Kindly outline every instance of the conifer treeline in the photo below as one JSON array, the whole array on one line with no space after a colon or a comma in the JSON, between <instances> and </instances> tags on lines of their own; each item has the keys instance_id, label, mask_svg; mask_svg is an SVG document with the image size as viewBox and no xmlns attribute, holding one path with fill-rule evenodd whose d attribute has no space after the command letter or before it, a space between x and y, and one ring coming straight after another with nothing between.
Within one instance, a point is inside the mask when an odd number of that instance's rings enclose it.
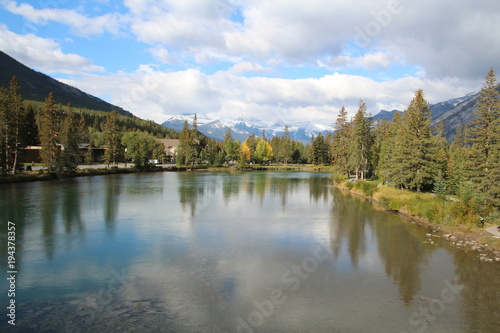
<instances>
[{"instance_id":1,"label":"conifer treeline","mask_svg":"<svg viewBox=\"0 0 500 333\"><path fill-rule=\"evenodd\" d=\"M141 133L128 139L128 144L133 144L137 147L154 146L155 156L152 152L148 159L157 156L159 151L155 138L178 138L179 134L175 131L150 121L143 120L139 118L120 115L115 112L103 112L84 109L75 110L69 105L65 107L56 104L51 93L47 98L44 104L27 102L23 100L18 81L14 75L7 89L0 86L0 175L8 172L15 173L20 169L21 165L19 157L24 147L29 146L42 145L41 158L51 171L73 171L81 161L80 143L90 143L90 148L106 146L106 163L111 164L124 157L122 137L125 133L132 132ZM140 158L132 151L128 151L129 158ZM139 165L145 162L143 156Z\"/></svg>"},{"instance_id":2,"label":"conifer treeline","mask_svg":"<svg viewBox=\"0 0 500 333\"><path fill-rule=\"evenodd\" d=\"M191 130L186 121L180 137L180 144L177 163L187 165L202 163L218 165L228 162L244 164L249 163L265 163L269 161L281 163L310 163L332 165L338 177L345 178L352 176L358 179L374 178L384 181L396 187L421 191L432 191L442 194L461 194L474 192L480 194L482 204L500 206L500 100L494 70L490 69L482 89L475 113L475 120L465 128L459 127L454 141L449 145L443 135L443 124L431 129L431 111L422 90L416 92L407 109L401 114L396 114L391 122L384 120L374 123L366 108L366 104L361 99L358 111L350 121L347 112L343 106L335 123L335 132L313 137L310 144L306 145L291 139L287 127L283 136L267 139L264 132L261 138L251 135L242 143L233 139L229 128L223 142L218 142L198 132L196 115Z\"/></svg>"}]
</instances>

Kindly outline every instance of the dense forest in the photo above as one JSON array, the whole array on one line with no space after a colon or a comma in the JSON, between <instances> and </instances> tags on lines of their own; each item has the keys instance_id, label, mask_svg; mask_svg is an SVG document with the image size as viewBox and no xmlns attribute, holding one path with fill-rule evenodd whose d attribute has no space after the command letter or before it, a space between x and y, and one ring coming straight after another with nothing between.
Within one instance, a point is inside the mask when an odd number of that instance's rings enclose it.
<instances>
[{"instance_id":1,"label":"dense forest","mask_svg":"<svg viewBox=\"0 0 500 333\"><path fill-rule=\"evenodd\" d=\"M23 147L38 145L42 145L41 158L50 171L69 172L76 169L81 160L79 145L87 142L91 147L106 147L105 163L111 164L124 158L137 160L136 165L140 166L146 163L150 158L159 156L163 152L156 138L179 138L179 133L155 123L135 117L121 115L116 112L95 111L82 108L74 109L71 105L63 106L55 103L53 96L50 92L44 103L23 100L21 89L15 75L10 82L8 88L0 87L0 173L15 173L21 168L20 157ZM128 146L136 148L124 152ZM138 156L137 150L141 150Z\"/></svg>"},{"instance_id":2,"label":"dense forest","mask_svg":"<svg viewBox=\"0 0 500 333\"><path fill-rule=\"evenodd\" d=\"M431 111L422 90L418 90L404 112L395 116L391 123L384 120L373 122L364 102L360 99L358 111L351 120L343 106L335 122L335 132L313 137L308 145L290 139L287 127L283 136L269 138L263 133L261 137L250 136L243 143L233 139L229 129L223 142L218 142L198 132L196 115L191 129L186 122L181 133L177 163L184 165L207 164L211 165L261 163L307 163L331 165L337 179L377 179L395 187L419 191L432 191L439 194L459 195L478 205L500 207L500 96L494 71L491 69L482 88L473 121L463 128L458 127L454 142L448 143L443 134L444 124L431 128Z\"/></svg>"}]
</instances>

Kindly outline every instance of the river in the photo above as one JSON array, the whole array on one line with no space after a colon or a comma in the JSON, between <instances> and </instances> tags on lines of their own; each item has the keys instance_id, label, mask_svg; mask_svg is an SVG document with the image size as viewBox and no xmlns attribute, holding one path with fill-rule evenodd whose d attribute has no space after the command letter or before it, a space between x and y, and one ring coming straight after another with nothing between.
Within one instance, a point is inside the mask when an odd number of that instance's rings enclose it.
<instances>
[{"instance_id":1,"label":"river","mask_svg":"<svg viewBox=\"0 0 500 333\"><path fill-rule=\"evenodd\" d=\"M0 233L2 240L0 251L1 332L409 332L500 332L500 264L479 261L479 252L457 249L440 237L432 244L426 243L427 229L359 198L355 198L334 188L329 173L288 172L165 172L161 173L97 176L17 184L0 184ZM7 233L9 221L15 224L15 296L9 296ZM15 326L10 325L7 306L15 299Z\"/></svg>"}]
</instances>

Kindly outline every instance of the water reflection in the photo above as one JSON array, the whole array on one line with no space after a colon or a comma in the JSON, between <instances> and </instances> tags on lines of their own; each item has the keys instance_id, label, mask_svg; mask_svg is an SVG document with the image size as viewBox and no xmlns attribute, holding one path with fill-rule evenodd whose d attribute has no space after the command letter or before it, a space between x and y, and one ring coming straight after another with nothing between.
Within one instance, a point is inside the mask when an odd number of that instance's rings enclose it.
<instances>
[{"instance_id":1,"label":"water reflection","mask_svg":"<svg viewBox=\"0 0 500 333\"><path fill-rule=\"evenodd\" d=\"M40 218L42 225L42 238L44 242L45 247L45 251L47 258L51 260L53 258L54 248L54 238L53 236L56 231L57 213L59 208L59 191L54 191L50 183L46 183L41 186L38 200L40 201Z\"/></svg>"},{"instance_id":2,"label":"water reflection","mask_svg":"<svg viewBox=\"0 0 500 333\"><path fill-rule=\"evenodd\" d=\"M370 203L332 189L329 174L249 172L235 173L188 172L87 178L61 182L45 182L31 188L0 188L2 217L12 216L31 223L25 223L20 235L21 251L25 275L20 283L25 310L19 324L33 323L35 331L63 331L59 324L69 320L83 331L111 331L121 329L148 332L234 332L243 319L249 326L261 310L262 324L250 327L256 332L417 331L410 321L420 308L439 298L446 279L465 286L455 303L448 304L438 320L428 323L428 331L493 332L499 329L499 266L478 261L477 254L461 251L443 244L434 245L424 244L426 230L402 220L399 216L375 209ZM93 299L107 290L115 269L133 278L121 290L112 292L113 299L100 310L90 324L77 308L82 300ZM268 306L273 290L281 290L286 301L273 305L272 314L263 317L262 306ZM322 261L314 260L314 251L318 246L331 249L332 255ZM54 296L50 302L30 301L52 291ZM36 218L21 215L26 207ZM7 325L0 319L0 332Z\"/></svg>"},{"instance_id":3,"label":"water reflection","mask_svg":"<svg viewBox=\"0 0 500 333\"><path fill-rule=\"evenodd\" d=\"M81 203L80 205L81 196L80 198L81 190L78 183L72 183L71 186L65 186L62 191L61 207L62 211L62 217L64 224L66 233L70 233L75 230L81 231L85 228L81 216Z\"/></svg>"},{"instance_id":4,"label":"water reflection","mask_svg":"<svg viewBox=\"0 0 500 333\"><path fill-rule=\"evenodd\" d=\"M461 307L465 314L469 332L499 332L500 316L500 282L498 265L492 263L486 264L478 259L478 252L471 252L459 251L454 257L458 279L457 283L465 287L461 293Z\"/></svg>"},{"instance_id":5,"label":"water reflection","mask_svg":"<svg viewBox=\"0 0 500 333\"><path fill-rule=\"evenodd\" d=\"M118 206L119 198L121 190L121 183L120 178L113 176L105 182L104 203L103 211L104 215L104 220L106 224L106 230L111 233L114 229L118 211Z\"/></svg>"},{"instance_id":6,"label":"water reflection","mask_svg":"<svg viewBox=\"0 0 500 333\"><path fill-rule=\"evenodd\" d=\"M0 237L2 240L2 246L0 246L0 256L3 260L0 260L0 267L2 271L6 271L8 254L7 253L7 247L3 241L3 240L7 240L8 224L9 221L15 223L16 242L22 246L25 234L26 225L32 222L32 217L34 209L32 205L27 204L27 198L30 192L35 192L37 188L36 186L28 186L25 184L0 184ZM17 252L17 260L22 260L22 251Z\"/></svg>"}]
</instances>

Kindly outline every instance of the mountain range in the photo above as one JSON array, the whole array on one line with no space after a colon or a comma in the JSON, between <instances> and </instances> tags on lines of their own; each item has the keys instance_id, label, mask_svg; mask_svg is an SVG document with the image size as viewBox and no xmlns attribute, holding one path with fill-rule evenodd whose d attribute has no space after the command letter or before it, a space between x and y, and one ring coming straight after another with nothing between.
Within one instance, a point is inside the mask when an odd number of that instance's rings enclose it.
<instances>
[{"instance_id":1,"label":"mountain range","mask_svg":"<svg viewBox=\"0 0 500 333\"><path fill-rule=\"evenodd\" d=\"M1 51L0 52L0 86L7 87L14 74L20 85L24 99L43 102L52 91L54 99L58 104L66 105L70 102L73 107L80 108L85 108L93 110L106 111L110 111L114 110L119 113L126 116L133 116L131 113L118 106L109 103L99 98L84 92L72 86L63 83L28 67Z\"/></svg>"},{"instance_id":2,"label":"mountain range","mask_svg":"<svg viewBox=\"0 0 500 333\"><path fill-rule=\"evenodd\" d=\"M219 118L214 118L204 115L197 116L197 122L199 131L209 137L219 140L223 140L228 127L234 139L243 141L252 134L260 137L264 131L267 138L275 136L282 136L285 130L285 126L288 125L291 138L300 141L309 142L312 136L321 133L331 132L335 129L331 126L313 122L291 122L286 124L282 122L267 123L255 118L238 118L234 120L223 120ZM181 131L185 121L192 124L194 118L194 114L182 114L170 118L165 122L162 125L175 130Z\"/></svg>"},{"instance_id":3,"label":"mountain range","mask_svg":"<svg viewBox=\"0 0 500 333\"><path fill-rule=\"evenodd\" d=\"M293 122L287 123L282 122L266 123L258 119L252 118L240 118L233 120L224 120L217 118L212 118L201 114L198 118L198 125L199 131L211 138L223 140L228 127L234 139L243 141L252 134L257 136L261 136L264 130L267 137L278 136L283 136L285 125L288 125L291 139L304 142L310 142L312 136L334 131L334 124L324 124L312 121ZM430 105L432 121L431 126L436 126L440 121L444 121L444 135L449 141L453 140L457 126L469 123L474 117L473 113L480 93L469 93L467 95ZM194 114L181 114L170 118L161 125L180 131L181 131L185 120L192 125ZM388 111L382 110L371 118L375 122L384 119L391 121L396 113L400 113L403 111L397 110Z\"/></svg>"},{"instance_id":4,"label":"mountain range","mask_svg":"<svg viewBox=\"0 0 500 333\"><path fill-rule=\"evenodd\" d=\"M23 99L43 102L51 91L57 103L64 105L70 102L74 107L94 110L107 111L115 110L119 113L126 116L134 115L120 107L109 103L99 98L84 92L72 86L65 84L26 66L0 50L0 86L7 87L13 75L17 76L23 95ZM291 138L303 142L309 142L313 135L323 134L334 131L334 119L330 124L320 123L316 121L288 122L279 122L267 123L255 118L238 118L234 120L225 120L202 115L198 115L198 126L200 131L209 137L222 140L228 127L234 138L242 141L252 134L260 137L264 131L267 137L280 136L284 133L285 125L288 125ZM450 141L454 138L457 125L464 125L470 122L474 116L473 112L479 97L479 93L469 93L467 95L430 105L432 116L432 126L436 126L441 120L445 124L444 131L446 138ZM161 125L181 132L185 120L192 122L195 113L191 114L182 114L170 118ZM373 117L374 122L381 119L391 120L396 113L402 111L396 110L389 111L383 110Z\"/></svg>"}]
</instances>

